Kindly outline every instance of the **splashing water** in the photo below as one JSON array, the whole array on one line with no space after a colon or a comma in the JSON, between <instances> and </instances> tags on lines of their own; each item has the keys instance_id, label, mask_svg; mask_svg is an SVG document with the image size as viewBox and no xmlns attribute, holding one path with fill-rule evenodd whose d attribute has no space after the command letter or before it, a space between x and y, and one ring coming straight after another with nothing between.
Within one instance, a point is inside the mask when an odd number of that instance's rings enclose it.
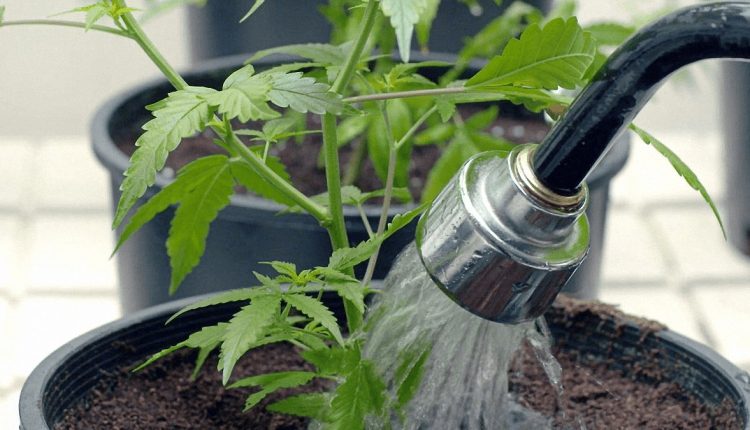
<instances>
[{"instance_id":1,"label":"splashing water","mask_svg":"<svg viewBox=\"0 0 750 430\"><path fill-rule=\"evenodd\" d=\"M525 409L511 400L508 394L508 370L513 356L525 338L529 340L550 379L561 396L562 390L560 366L550 352L549 334L544 324L539 332L534 322L512 325L499 324L475 316L454 303L436 286L422 267L415 246L411 245L402 254L386 279L384 290L371 310L364 354L377 365L386 382L391 386L398 386L403 362L399 357L418 357L422 351L430 350L429 357L424 367L421 387L409 405L404 422L395 416L390 423L369 423L372 428L394 427L414 430L429 429L451 429L474 430L509 428L519 429L551 429L551 420L535 412Z\"/></svg>"}]
</instances>

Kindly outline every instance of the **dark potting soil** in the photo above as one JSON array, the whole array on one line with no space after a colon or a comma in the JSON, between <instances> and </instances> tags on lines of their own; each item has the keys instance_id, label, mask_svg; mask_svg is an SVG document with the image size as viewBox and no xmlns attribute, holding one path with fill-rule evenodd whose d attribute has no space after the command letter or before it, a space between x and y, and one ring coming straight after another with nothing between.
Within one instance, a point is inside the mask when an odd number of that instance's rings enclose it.
<instances>
[{"instance_id":1,"label":"dark potting soil","mask_svg":"<svg viewBox=\"0 0 750 430\"><path fill-rule=\"evenodd\" d=\"M310 196L324 192L326 188L325 172L318 162L323 139L320 134L304 135L300 142L289 140L271 147L271 153L279 158L286 167L296 188L306 195ZM494 124L486 130L495 136L516 143L540 142L550 128L540 119L529 117L507 117L502 115L503 110ZM169 154L166 166L172 174L188 163L203 156L224 153L223 149L213 143L215 135L209 130L201 134L183 140L176 150ZM408 187L416 201L420 199L421 192L431 168L440 157L442 149L439 145L414 146L409 166L409 182ZM112 130L114 142L119 149L130 157L135 150L134 143L143 131L140 127L151 118L145 116L133 122L126 128ZM358 179L354 184L365 192L383 188L383 184L379 179L371 162L366 159ZM340 161L343 173L351 158L354 146L361 144L360 139L355 139L352 143L341 148L340 153ZM459 111L464 118L482 110L479 106L459 106ZM307 129L312 130L320 130L320 116L309 115ZM246 124L238 128L258 128L258 125ZM250 142L243 139L247 145L257 145L257 142Z\"/></svg>"},{"instance_id":2,"label":"dark potting soil","mask_svg":"<svg viewBox=\"0 0 750 430\"><path fill-rule=\"evenodd\" d=\"M291 394L324 390L330 388L324 380L315 380L309 385L301 389L286 389L270 395L248 414L242 412L246 398L254 389L224 389L221 382L221 374L217 370L217 356L210 357L195 380L191 379L195 361L195 353L183 349L137 373L129 372L137 363L114 374L104 376L86 398L65 414L62 420L54 426L54 430L96 430L100 429L117 430L190 429L243 430L254 429L293 430L306 428L307 419L273 413L265 410L265 406ZM311 370L290 344L277 344L254 350L241 359L235 367L234 374L244 376L280 371L297 370Z\"/></svg>"},{"instance_id":3,"label":"dark potting soil","mask_svg":"<svg viewBox=\"0 0 750 430\"><path fill-rule=\"evenodd\" d=\"M558 342L553 352L563 369L563 384L565 392L560 403L542 368L527 347L514 360L509 377L511 391L519 404L552 417L559 428L581 428L574 424L578 419L586 425L586 429L710 429L725 430L740 429L740 422L729 400L718 406L710 406L702 403L664 375L658 364L658 351L646 352L647 357L622 363L611 359L594 358L567 348L566 342ZM133 374L126 369L102 379L85 400L69 411L55 429L222 429L305 429L307 423L303 419L274 414L264 410L262 406L294 392L289 390L278 395L269 396L261 405L246 413L241 413L246 397L253 389L223 389L215 358L210 358L195 382L189 378L193 369L193 353L176 353L139 373ZM629 322L638 324L641 342L665 327L657 323L625 316L609 305L571 300L561 297L546 318L571 330L577 329L579 324L590 322L592 316L614 323L613 339L621 335L618 328L624 328ZM277 371L306 369L307 365L298 357L291 345L279 344L251 352L237 366L235 374L244 376ZM317 391L329 388L319 381L309 388Z\"/></svg>"}]
</instances>

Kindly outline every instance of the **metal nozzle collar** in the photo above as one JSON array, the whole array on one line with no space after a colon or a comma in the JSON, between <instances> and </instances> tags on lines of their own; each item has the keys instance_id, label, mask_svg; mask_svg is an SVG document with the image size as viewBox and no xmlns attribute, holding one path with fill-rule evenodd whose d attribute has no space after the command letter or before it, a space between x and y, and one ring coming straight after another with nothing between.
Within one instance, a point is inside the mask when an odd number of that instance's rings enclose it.
<instances>
[{"instance_id":1,"label":"metal nozzle collar","mask_svg":"<svg viewBox=\"0 0 750 430\"><path fill-rule=\"evenodd\" d=\"M516 323L532 319L542 314L588 253L588 223L584 213L589 193L584 184L574 196L562 196L551 191L536 179L531 163L534 145L523 145L514 149L506 159L498 152L483 153L468 160L420 220L417 232L417 247L424 266L435 282L456 302L474 314L497 322Z\"/></svg>"}]
</instances>

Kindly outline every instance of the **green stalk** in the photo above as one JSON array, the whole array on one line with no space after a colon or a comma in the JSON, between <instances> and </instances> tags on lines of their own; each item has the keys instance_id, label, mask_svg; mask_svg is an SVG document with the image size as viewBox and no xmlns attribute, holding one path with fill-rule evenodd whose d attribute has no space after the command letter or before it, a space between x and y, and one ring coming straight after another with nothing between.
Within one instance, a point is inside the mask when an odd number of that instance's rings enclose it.
<instances>
[{"instance_id":1,"label":"green stalk","mask_svg":"<svg viewBox=\"0 0 750 430\"><path fill-rule=\"evenodd\" d=\"M329 197L329 209L331 220L328 229L332 244L334 250L349 246L344 217L341 193L341 184L335 116L327 113L322 118L323 146L327 186ZM374 0L368 0L362 20L361 30L342 68L332 86L332 91L341 95L349 84L375 22L378 2ZM363 317L350 300L344 300L345 310L349 330L352 334L362 325ZM353 270L349 270L352 275Z\"/></svg>"},{"instance_id":2,"label":"green stalk","mask_svg":"<svg viewBox=\"0 0 750 430\"><path fill-rule=\"evenodd\" d=\"M331 220L325 208L311 200L278 175L263 162L263 160L245 146L236 135L232 129L232 139L228 142L248 164L252 166L258 174L318 220L322 224L326 224ZM145 33L139 23L131 13L125 13L122 18L133 38L174 87L179 90L185 90L189 85L175 70L163 56ZM212 125L212 130L221 136L222 130Z\"/></svg>"},{"instance_id":3,"label":"green stalk","mask_svg":"<svg viewBox=\"0 0 750 430\"><path fill-rule=\"evenodd\" d=\"M396 142L390 147L387 173L383 203L377 229L376 236L382 235L386 227L393 191L393 184L395 176L395 168L397 160L397 151L407 140L411 138L426 120L437 111L437 107L433 106L419 118L401 138L398 142ZM379 248L369 259L365 275L362 282L363 286L369 283L372 278L379 254ZM387 125L388 124L387 113L383 107L382 111ZM392 142L393 138L389 131L389 138ZM389 126L385 127L390 130Z\"/></svg>"},{"instance_id":4,"label":"green stalk","mask_svg":"<svg viewBox=\"0 0 750 430\"><path fill-rule=\"evenodd\" d=\"M345 98L342 101L346 103L353 103L384 100L400 98L405 98L429 96L434 96L463 93L467 91L467 87L445 87L447 88L442 88L419 90L405 91L385 93L370 94Z\"/></svg>"},{"instance_id":5,"label":"green stalk","mask_svg":"<svg viewBox=\"0 0 750 430\"><path fill-rule=\"evenodd\" d=\"M21 26L39 25L78 28L80 29L97 31L132 39L134 38L122 30L100 25L93 25L88 27L83 23L60 20L15 20L13 21L5 21L0 23L0 27Z\"/></svg>"}]
</instances>

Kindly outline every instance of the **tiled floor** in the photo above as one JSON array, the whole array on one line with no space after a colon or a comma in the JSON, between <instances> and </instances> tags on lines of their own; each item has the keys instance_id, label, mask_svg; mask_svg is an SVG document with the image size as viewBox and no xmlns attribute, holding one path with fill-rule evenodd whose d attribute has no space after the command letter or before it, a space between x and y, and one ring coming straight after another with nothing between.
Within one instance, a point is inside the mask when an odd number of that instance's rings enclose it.
<instances>
[{"instance_id":1,"label":"tiled floor","mask_svg":"<svg viewBox=\"0 0 750 430\"><path fill-rule=\"evenodd\" d=\"M4 157L0 174L0 337L3 341L0 370L0 428L14 428L17 423L17 401L19 388L35 364L58 346L77 335L118 316L113 262L108 259L113 243L110 231L108 177L93 157L83 136L38 142L0 136L0 148ZM627 311L662 321L675 330L711 346L742 367L750 370L750 315L745 304L750 302L750 260L740 256L724 242L717 224L697 193L691 191L656 152L636 141L628 165L614 183L607 231L602 291L603 300L618 304ZM692 166L721 205L720 149L717 136L659 135Z\"/></svg>"}]
</instances>

